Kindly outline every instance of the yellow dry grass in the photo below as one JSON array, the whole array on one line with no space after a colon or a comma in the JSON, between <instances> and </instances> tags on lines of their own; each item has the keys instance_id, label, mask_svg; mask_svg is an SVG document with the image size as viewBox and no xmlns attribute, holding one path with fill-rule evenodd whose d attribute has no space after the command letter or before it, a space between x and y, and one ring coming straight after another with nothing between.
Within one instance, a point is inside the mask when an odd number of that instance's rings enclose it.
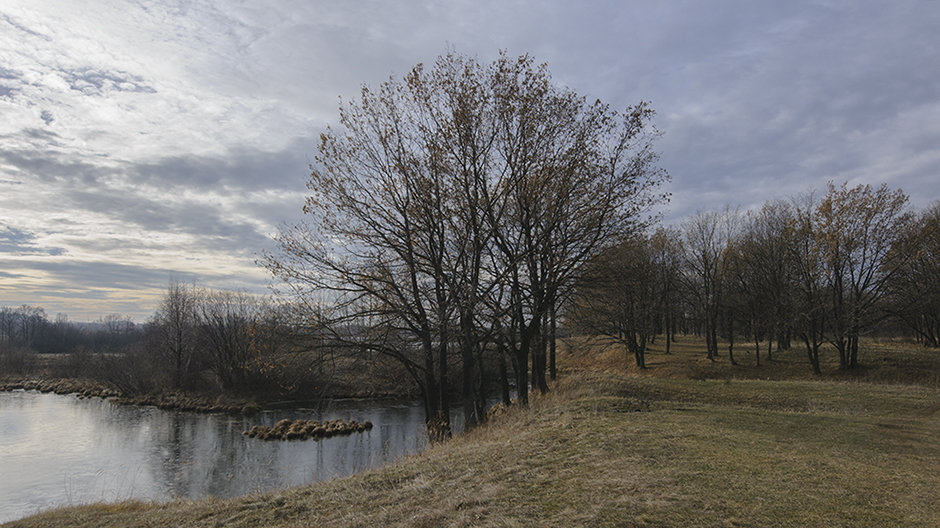
<instances>
[{"instance_id":1,"label":"yellow dry grass","mask_svg":"<svg viewBox=\"0 0 940 528\"><path fill-rule=\"evenodd\" d=\"M487 426L380 469L324 483L235 499L157 504L132 503L87 505L47 512L9 525L18 527L123 526L640 526L873 526L940 526L940 388L929 383L887 383L885 379L865 379L877 370L851 378L795 372L789 377L775 372L775 364L757 374L740 375L722 361L701 363L694 356L702 352L691 339L668 358L651 353L651 369L640 373L628 367L622 351L575 342L560 355L565 373L549 395L534 398L529 409L509 409Z\"/></svg>"}]
</instances>

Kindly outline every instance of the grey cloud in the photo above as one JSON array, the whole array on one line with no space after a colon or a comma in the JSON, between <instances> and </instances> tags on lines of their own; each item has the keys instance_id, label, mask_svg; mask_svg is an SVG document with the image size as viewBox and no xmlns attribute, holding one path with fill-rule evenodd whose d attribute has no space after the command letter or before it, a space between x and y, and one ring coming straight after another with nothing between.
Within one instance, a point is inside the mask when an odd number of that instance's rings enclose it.
<instances>
[{"instance_id":1,"label":"grey cloud","mask_svg":"<svg viewBox=\"0 0 940 528\"><path fill-rule=\"evenodd\" d=\"M270 244L268 234L259 232L257 226L227 217L224 203L208 204L179 201L178 197L182 190L210 191L221 195L227 203L245 203L239 209L241 214L260 215L260 222L270 225L286 220L302 206L301 197L297 202L275 206L251 203L247 196L249 192L269 190L295 190L302 193L309 169L301 145L306 142L298 140L293 147L279 153L243 150L223 159L195 156L168 158L148 165L105 166L75 159L64 153L15 150L0 151L0 159L43 182L55 186L59 211L84 210L107 215L124 224L149 230L193 234L204 247L243 254L262 250ZM152 191L128 191L125 186L115 187L109 182L115 178L132 186L146 185ZM55 139L55 135L34 130L33 135Z\"/></svg>"},{"instance_id":2,"label":"grey cloud","mask_svg":"<svg viewBox=\"0 0 940 528\"><path fill-rule=\"evenodd\" d=\"M0 257L0 268L7 269L24 268L48 273L52 278L52 288L47 292L51 295L60 296L64 294L64 290L91 291L99 289L139 291L164 288L170 279L209 285L218 284L231 284L235 287L242 287L256 291L260 289L258 284L248 281L241 277L223 273L217 274L201 274L197 275L185 270L166 268L153 268L106 262L70 260L7 260Z\"/></svg>"},{"instance_id":3,"label":"grey cloud","mask_svg":"<svg viewBox=\"0 0 940 528\"><path fill-rule=\"evenodd\" d=\"M253 225L227 218L223 210L200 204L165 200L160 196L148 196L105 188L99 188L94 190L75 190L62 197L70 207L104 214L128 227L136 226L148 231L193 235L201 248L207 248L235 255L249 255L264 248L269 242L266 235L258 232Z\"/></svg>"},{"instance_id":4,"label":"grey cloud","mask_svg":"<svg viewBox=\"0 0 940 528\"><path fill-rule=\"evenodd\" d=\"M283 150L274 152L245 147L233 147L229 153L219 156L180 155L171 156L147 163L117 165L117 161L104 157L77 156L64 150L60 136L51 130L32 128L22 130L17 137L28 140L34 148L0 148L0 160L44 182L81 181L83 186L99 181L105 176L111 177L120 176L135 185L148 185L168 191L183 189L226 191L235 194L246 191L303 189L309 170L309 163L317 144L313 136L297 138L289 143ZM11 137L0 137L0 142Z\"/></svg>"},{"instance_id":5,"label":"grey cloud","mask_svg":"<svg viewBox=\"0 0 940 528\"><path fill-rule=\"evenodd\" d=\"M0 251L7 250L5 251L16 250L30 242L35 238L33 235L11 227L7 226L0 230Z\"/></svg>"},{"instance_id":6,"label":"grey cloud","mask_svg":"<svg viewBox=\"0 0 940 528\"><path fill-rule=\"evenodd\" d=\"M44 248L40 247L35 244L36 235L10 226L0 227L0 255L5 253L19 255L50 255L55 256L64 254L64 249L55 247L49 248Z\"/></svg>"},{"instance_id":7,"label":"grey cloud","mask_svg":"<svg viewBox=\"0 0 940 528\"><path fill-rule=\"evenodd\" d=\"M56 152L53 148L45 151L37 149L0 149L0 161L19 169L23 173L29 175L39 182L57 184L72 182L80 182L85 185L94 183L103 176L114 173L113 169L61 152ZM27 131L24 136L28 136L32 133Z\"/></svg>"},{"instance_id":8,"label":"grey cloud","mask_svg":"<svg viewBox=\"0 0 940 528\"><path fill-rule=\"evenodd\" d=\"M14 80L18 79L22 76L22 72L4 67L0 65L0 80Z\"/></svg>"},{"instance_id":9,"label":"grey cloud","mask_svg":"<svg viewBox=\"0 0 940 528\"><path fill-rule=\"evenodd\" d=\"M14 29L18 31L34 37L37 37L47 41L52 41L51 37L37 32L29 28L15 20L7 14L0 13L0 22L4 22Z\"/></svg>"},{"instance_id":10,"label":"grey cloud","mask_svg":"<svg viewBox=\"0 0 940 528\"><path fill-rule=\"evenodd\" d=\"M48 289L43 290L44 294L53 297L64 297L87 298L96 291L105 296L112 295L115 290L139 291L161 289L173 278L183 281L204 283L214 281L222 282L233 279L227 274L196 276L191 273L176 269L150 268L112 263L68 260L49 261L45 260L23 261L10 261L0 258L0 268L27 268L34 271L43 271L51 277Z\"/></svg>"},{"instance_id":11,"label":"grey cloud","mask_svg":"<svg viewBox=\"0 0 940 528\"><path fill-rule=\"evenodd\" d=\"M10 99L13 94L19 90L18 83L22 75L21 72L0 66L0 99Z\"/></svg>"},{"instance_id":12,"label":"grey cloud","mask_svg":"<svg viewBox=\"0 0 940 528\"><path fill-rule=\"evenodd\" d=\"M40 128L30 127L22 130L19 135L33 140L37 142L41 142L40 145L45 148L49 146L60 146L64 144L60 135L51 130Z\"/></svg>"},{"instance_id":13,"label":"grey cloud","mask_svg":"<svg viewBox=\"0 0 940 528\"><path fill-rule=\"evenodd\" d=\"M780 12L761 15L767 4L751 3L747 9L755 12L742 23L732 17L707 23L715 26L700 38L703 42L720 43L698 62L691 60L695 53L683 54L684 61L670 65L682 74L658 79L642 86L661 113L659 121L666 134L661 143L663 162L674 176L674 205L687 215L689 205L718 207L722 201L745 205L824 185L828 179L848 178L867 170L870 163L866 151L877 145L883 147L882 155L902 160L905 156L903 149L890 150L892 129L900 125L899 116L936 104L936 62L940 57L933 30L940 21L939 11L913 8L909 5L860 4L850 9L834 9L812 4L781 4ZM940 138L935 129L920 129L917 134L935 144ZM698 6L723 11L719 2ZM744 38L724 38L745 32ZM875 19L879 30L871 31ZM663 83L673 77L676 84Z\"/></svg>"},{"instance_id":14,"label":"grey cloud","mask_svg":"<svg viewBox=\"0 0 940 528\"><path fill-rule=\"evenodd\" d=\"M5 261L0 258L0 268L24 268L50 273L56 285L66 285L70 288L83 289L93 289L97 288L114 289L141 290L149 288L158 288L167 283L169 277L179 270L153 269L120 264L100 262L86 262L70 260L49 261L45 260L21 261Z\"/></svg>"},{"instance_id":15,"label":"grey cloud","mask_svg":"<svg viewBox=\"0 0 940 528\"><path fill-rule=\"evenodd\" d=\"M136 181L158 186L178 186L190 189L228 189L235 193L241 191L303 188L305 177L309 172L308 152L312 152L316 146L314 138L301 138L292 142L282 151L268 152L250 148L236 148L223 157L194 156L178 156L165 158L158 161L129 168L128 174Z\"/></svg>"},{"instance_id":16,"label":"grey cloud","mask_svg":"<svg viewBox=\"0 0 940 528\"><path fill-rule=\"evenodd\" d=\"M86 68L61 72L71 89L81 92L86 95L95 96L105 95L111 92L123 92L156 93L155 89L148 85L142 77L119 71L107 71L91 68Z\"/></svg>"}]
</instances>

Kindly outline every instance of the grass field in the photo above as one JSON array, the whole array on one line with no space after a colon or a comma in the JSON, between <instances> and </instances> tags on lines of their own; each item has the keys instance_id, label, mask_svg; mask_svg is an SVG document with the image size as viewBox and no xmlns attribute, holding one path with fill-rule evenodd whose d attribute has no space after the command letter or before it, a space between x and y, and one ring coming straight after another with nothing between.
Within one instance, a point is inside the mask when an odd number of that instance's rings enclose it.
<instances>
[{"instance_id":1,"label":"grass field","mask_svg":"<svg viewBox=\"0 0 940 528\"><path fill-rule=\"evenodd\" d=\"M26 527L109 526L655 526L940 526L940 393L937 353L898 343L867 343L861 360L867 367L851 375L838 374L831 363L824 364L824 376L812 376L806 359L795 350L778 354L775 360L757 368L741 348L737 368L728 364L726 355L711 363L694 339L682 339L668 357L653 349L645 372L629 368L624 351L574 339L560 354L562 376L549 395L534 398L529 409L512 409L496 417L491 424L382 469L324 483L237 499L158 504L128 503L83 506L51 511L9 525Z\"/></svg>"}]
</instances>

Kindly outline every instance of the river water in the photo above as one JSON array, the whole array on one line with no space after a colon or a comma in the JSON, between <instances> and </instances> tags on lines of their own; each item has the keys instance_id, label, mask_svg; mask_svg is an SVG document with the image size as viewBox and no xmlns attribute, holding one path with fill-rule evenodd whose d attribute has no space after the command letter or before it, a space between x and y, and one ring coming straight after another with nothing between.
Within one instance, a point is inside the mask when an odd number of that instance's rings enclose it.
<instances>
[{"instance_id":1,"label":"river water","mask_svg":"<svg viewBox=\"0 0 940 528\"><path fill-rule=\"evenodd\" d=\"M342 400L331 403L323 411L303 410L266 411L254 416L188 413L114 404L106 400L23 391L0 392L0 523L57 506L130 499L165 500L176 498L229 497L314 482L377 467L408 454L416 453L426 448L423 409L419 404L397 404ZM254 425L272 425L282 418L299 419L372 421L375 427L367 432L316 440L296 441L264 441L243 436L242 432Z\"/></svg>"}]
</instances>

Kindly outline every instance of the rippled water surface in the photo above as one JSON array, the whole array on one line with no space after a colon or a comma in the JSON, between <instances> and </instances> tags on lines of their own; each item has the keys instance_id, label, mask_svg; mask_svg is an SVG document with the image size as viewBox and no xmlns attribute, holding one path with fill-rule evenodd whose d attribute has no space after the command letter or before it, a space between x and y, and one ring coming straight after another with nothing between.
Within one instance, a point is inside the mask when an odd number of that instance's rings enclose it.
<instances>
[{"instance_id":1,"label":"rippled water surface","mask_svg":"<svg viewBox=\"0 0 940 528\"><path fill-rule=\"evenodd\" d=\"M0 522L16 519L54 506L129 499L165 500L174 498L227 497L324 480L378 466L426 447L421 406L355 401L335 401L322 412L310 410L268 411L251 417L186 413L112 404L106 400L18 391L0 393ZM244 437L242 432L254 425L271 425L283 418L370 420L376 426L370 431L320 440L269 442Z\"/></svg>"}]
</instances>

